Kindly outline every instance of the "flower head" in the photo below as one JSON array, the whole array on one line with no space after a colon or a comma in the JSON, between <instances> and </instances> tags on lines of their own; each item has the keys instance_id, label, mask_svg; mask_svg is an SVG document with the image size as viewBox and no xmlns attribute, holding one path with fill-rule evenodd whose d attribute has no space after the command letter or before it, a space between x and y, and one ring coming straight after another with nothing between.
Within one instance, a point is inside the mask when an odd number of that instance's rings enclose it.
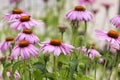
<instances>
[{"instance_id":1,"label":"flower head","mask_svg":"<svg viewBox=\"0 0 120 80\"><path fill-rule=\"evenodd\" d=\"M7 36L5 40L6 41L1 42L0 45L0 49L3 53L6 49L11 49L12 48L11 41L15 40L13 39L15 38L11 36Z\"/></svg>"},{"instance_id":2,"label":"flower head","mask_svg":"<svg viewBox=\"0 0 120 80\"><path fill-rule=\"evenodd\" d=\"M118 15L114 16L114 17L110 19L110 23L119 28L120 28L120 23L119 18L120 20L120 15Z\"/></svg>"},{"instance_id":3,"label":"flower head","mask_svg":"<svg viewBox=\"0 0 120 80\"><path fill-rule=\"evenodd\" d=\"M27 40L28 41L31 43L35 43L39 42L39 38L34 34L33 34L31 29L24 29L23 32L20 32L15 39L15 41Z\"/></svg>"},{"instance_id":4,"label":"flower head","mask_svg":"<svg viewBox=\"0 0 120 80\"><path fill-rule=\"evenodd\" d=\"M70 52L74 47L72 45L66 44L61 42L61 40L56 38L57 39L52 39L49 41L42 42L41 47L40 45L40 50L44 52L42 53L49 53L54 52L54 56L59 56L61 52L62 53L65 55L70 54Z\"/></svg>"},{"instance_id":5,"label":"flower head","mask_svg":"<svg viewBox=\"0 0 120 80\"><path fill-rule=\"evenodd\" d=\"M84 46L82 47L82 51L84 56L88 56L89 58L94 59L94 57L101 57L101 54L96 50L94 45L93 45L88 49Z\"/></svg>"},{"instance_id":6,"label":"flower head","mask_svg":"<svg viewBox=\"0 0 120 80\"><path fill-rule=\"evenodd\" d=\"M13 29L21 30L22 29L29 29L33 26L42 24L42 22L37 20L32 19L30 16L26 15L23 15L25 16L21 16L18 20L15 20L10 22L11 24L10 28L11 27Z\"/></svg>"},{"instance_id":7,"label":"flower head","mask_svg":"<svg viewBox=\"0 0 120 80\"><path fill-rule=\"evenodd\" d=\"M93 3L96 1L94 0L78 0L80 4L82 4Z\"/></svg>"},{"instance_id":8,"label":"flower head","mask_svg":"<svg viewBox=\"0 0 120 80\"><path fill-rule=\"evenodd\" d=\"M75 6L74 10L70 10L66 15L66 19L69 19L71 21L75 20L80 21L90 21L93 17L92 13L86 10L85 7L80 5L81 6Z\"/></svg>"},{"instance_id":9,"label":"flower head","mask_svg":"<svg viewBox=\"0 0 120 80\"><path fill-rule=\"evenodd\" d=\"M109 30L108 32L104 32L100 30L96 30L96 34L98 38L99 37L101 39L107 40L109 42L110 46L111 47L112 47L119 50L120 48L120 37L118 32L114 30Z\"/></svg>"},{"instance_id":10,"label":"flower head","mask_svg":"<svg viewBox=\"0 0 120 80\"><path fill-rule=\"evenodd\" d=\"M18 3L22 1L23 0L9 0L10 3Z\"/></svg>"},{"instance_id":11,"label":"flower head","mask_svg":"<svg viewBox=\"0 0 120 80\"><path fill-rule=\"evenodd\" d=\"M34 48L33 44L30 43L26 40L22 40L20 41L16 44L12 50L11 57L12 58L17 58L19 51L20 53L20 54L23 60L26 59L30 58L30 54L35 57L38 55L39 50L35 47Z\"/></svg>"},{"instance_id":12,"label":"flower head","mask_svg":"<svg viewBox=\"0 0 120 80\"><path fill-rule=\"evenodd\" d=\"M29 15L27 12L21 9L17 8L14 9L10 12L5 14L4 17L6 19L8 19L8 21L12 21L13 20L18 19L23 15Z\"/></svg>"},{"instance_id":13,"label":"flower head","mask_svg":"<svg viewBox=\"0 0 120 80\"><path fill-rule=\"evenodd\" d=\"M113 4L114 3L105 2L104 1L101 5L107 9L109 9Z\"/></svg>"},{"instance_id":14,"label":"flower head","mask_svg":"<svg viewBox=\"0 0 120 80\"><path fill-rule=\"evenodd\" d=\"M20 74L17 72L15 72L14 75L15 78L20 78ZM11 75L11 70L7 71L6 75L8 76L6 77L10 77Z\"/></svg>"}]
</instances>

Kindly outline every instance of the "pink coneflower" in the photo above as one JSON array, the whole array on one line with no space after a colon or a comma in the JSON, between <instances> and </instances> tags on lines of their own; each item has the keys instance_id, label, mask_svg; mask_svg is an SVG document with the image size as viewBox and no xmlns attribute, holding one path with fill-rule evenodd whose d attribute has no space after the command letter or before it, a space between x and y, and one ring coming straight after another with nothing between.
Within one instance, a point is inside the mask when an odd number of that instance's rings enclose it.
<instances>
[{"instance_id":1,"label":"pink coneflower","mask_svg":"<svg viewBox=\"0 0 120 80\"><path fill-rule=\"evenodd\" d=\"M95 0L78 0L80 4L85 4L90 3L90 4L95 2Z\"/></svg>"},{"instance_id":2,"label":"pink coneflower","mask_svg":"<svg viewBox=\"0 0 120 80\"><path fill-rule=\"evenodd\" d=\"M7 36L9 37L6 37L5 41L0 43L0 49L3 53L6 49L12 49L11 41L13 41L15 39L11 36Z\"/></svg>"},{"instance_id":3,"label":"pink coneflower","mask_svg":"<svg viewBox=\"0 0 120 80\"><path fill-rule=\"evenodd\" d=\"M40 47L40 50L44 52L42 53L49 53L54 52L54 56L59 56L61 52L62 53L65 55L70 54L70 52L74 47L71 45L60 42L62 41L58 39L51 39L53 40L42 42L42 43Z\"/></svg>"},{"instance_id":4,"label":"pink coneflower","mask_svg":"<svg viewBox=\"0 0 120 80\"><path fill-rule=\"evenodd\" d=\"M15 39L15 41L27 40L28 41L31 43L35 43L39 42L39 38L34 34L33 34L31 29L24 29L23 32L19 33Z\"/></svg>"},{"instance_id":5,"label":"pink coneflower","mask_svg":"<svg viewBox=\"0 0 120 80\"><path fill-rule=\"evenodd\" d=\"M114 16L114 17L110 19L110 23L114 25L115 26L120 28L120 20L119 22L120 18L120 15L118 15Z\"/></svg>"},{"instance_id":6,"label":"pink coneflower","mask_svg":"<svg viewBox=\"0 0 120 80\"><path fill-rule=\"evenodd\" d=\"M101 57L101 55L94 47L94 45L93 45L89 48L91 49L86 50L88 49L84 46L82 47L82 51L84 56L88 56L90 59L94 59L94 57Z\"/></svg>"},{"instance_id":7,"label":"pink coneflower","mask_svg":"<svg viewBox=\"0 0 120 80\"><path fill-rule=\"evenodd\" d=\"M19 51L20 53L20 54L23 60L26 59L30 58L30 54L35 57L38 55L39 50L35 47L34 48L33 44L31 44L27 41L25 40L21 40L23 41L19 41L19 44L18 42L12 50L11 57L12 58L17 58Z\"/></svg>"},{"instance_id":8,"label":"pink coneflower","mask_svg":"<svg viewBox=\"0 0 120 80\"><path fill-rule=\"evenodd\" d=\"M17 8L15 9L13 9L10 13L6 13L4 16L4 18L9 20L9 21L20 18L22 15L27 15L29 14L25 11L21 9Z\"/></svg>"},{"instance_id":9,"label":"pink coneflower","mask_svg":"<svg viewBox=\"0 0 120 80\"><path fill-rule=\"evenodd\" d=\"M10 3L18 3L22 1L23 0L9 0Z\"/></svg>"},{"instance_id":10,"label":"pink coneflower","mask_svg":"<svg viewBox=\"0 0 120 80\"><path fill-rule=\"evenodd\" d=\"M14 75L15 78L20 78L20 74L17 72L15 72ZM6 75L8 76L6 77L10 77L11 75L11 70L7 71Z\"/></svg>"},{"instance_id":11,"label":"pink coneflower","mask_svg":"<svg viewBox=\"0 0 120 80\"><path fill-rule=\"evenodd\" d=\"M104 58L100 58L99 61L99 63L104 64L105 63L105 59Z\"/></svg>"},{"instance_id":12,"label":"pink coneflower","mask_svg":"<svg viewBox=\"0 0 120 80\"><path fill-rule=\"evenodd\" d=\"M29 17L31 16L25 15L23 16L21 16L20 19L12 21L10 22L12 23L10 27L13 29L21 30L22 29L29 29L33 26L39 25L43 23L42 22L37 20L35 20L31 18Z\"/></svg>"},{"instance_id":13,"label":"pink coneflower","mask_svg":"<svg viewBox=\"0 0 120 80\"><path fill-rule=\"evenodd\" d=\"M109 30L108 32L104 32L100 30L95 30L96 34L98 38L103 39L108 41L110 45L110 47L112 47L119 50L120 48L120 37L118 32L114 30Z\"/></svg>"},{"instance_id":14,"label":"pink coneflower","mask_svg":"<svg viewBox=\"0 0 120 80\"><path fill-rule=\"evenodd\" d=\"M70 10L66 15L66 19L69 19L71 21L75 20L80 21L90 21L93 17L92 13L86 10L85 7L80 5L81 6L75 6L75 9L74 10Z\"/></svg>"},{"instance_id":15,"label":"pink coneflower","mask_svg":"<svg viewBox=\"0 0 120 80\"><path fill-rule=\"evenodd\" d=\"M120 68L120 62L118 65L118 68Z\"/></svg>"},{"instance_id":16,"label":"pink coneflower","mask_svg":"<svg viewBox=\"0 0 120 80\"><path fill-rule=\"evenodd\" d=\"M89 58L93 59L95 57L101 57L101 54L96 50L94 45L93 44L89 50L88 48L88 54Z\"/></svg>"},{"instance_id":17,"label":"pink coneflower","mask_svg":"<svg viewBox=\"0 0 120 80\"><path fill-rule=\"evenodd\" d=\"M104 1L101 5L107 9L109 9L112 5L113 7L113 3L105 2Z\"/></svg>"}]
</instances>

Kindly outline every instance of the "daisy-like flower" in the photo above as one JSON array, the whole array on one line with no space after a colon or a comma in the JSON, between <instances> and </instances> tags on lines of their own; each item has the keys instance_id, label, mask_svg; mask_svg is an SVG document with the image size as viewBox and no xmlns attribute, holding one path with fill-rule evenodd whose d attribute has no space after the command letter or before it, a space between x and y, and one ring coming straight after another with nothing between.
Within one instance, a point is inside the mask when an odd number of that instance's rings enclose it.
<instances>
[{"instance_id":1,"label":"daisy-like flower","mask_svg":"<svg viewBox=\"0 0 120 80\"><path fill-rule=\"evenodd\" d=\"M105 2L104 1L101 5L107 9L109 9L112 5L113 7L113 3Z\"/></svg>"},{"instance_id":2,"label":"daisy-like flower","mask_svg":"<svg viewBox=\"0 0 120 80\"><path fill-rule=\"evenodd\" d=\"M110 30L107 32L106 32L99 30L95 30L96 34L98 38L103 39L108 41L110 45L110 47L112 47L119 50L120 48L120 37L118 32L114 30L110 29L112 30Z\"/></svg>"},{"instance_id":3,"label":"daisy-like flower","mask_svg":"<svg viewBox=\"0 0 120 80\"><path fill-rule=\"evenodd\" d=\"M88 56L90 59L94 59L94 57L101 57L101 55L95 48L93 44L90 48L91 49L86 50L88 49L86 47L82 47L82 51L84 56Z\"/></svg>"},{"instance_id":4,"label":"daisy-like flower","mask_svg":"<svg viewBox=\"0 0 120 80\"><path fill-rule=\"evenodd\" d=\"M120 68L120 62L118 65L118 68Z\"/></svg>"},{"instance_id":5,"label":"daisy-like flower","mask_svg":"<svg viewBox=\"0 0 120 80\"><path fill-rule=\"evenodd\" d=\"M54 52L54 56L59 56L61 52L62 53L65 55L70 54L70 52L74 47L71 45L60 42L62 41L60 40L56 38L57 39L52 39L49 41L42 42L42 44L40 46L40 50L44 52L42 53L49 53Z\"/></svg>"},{"instance_id":6,"label":"daisy-like flower","mask_svg":"<svg viewBox=\"0 0 120 80\"><path fill-rule=\"evenodd\" d=\"M33 26L39 25L42 24L42 21L32 19L30 16L26 15L22 16L21 15L20 19L12 21L11 22L11 26L9 26L13 29L21 30L22 29L29 29Z\"/></svg>"},{"instance_id":7,"label":"daisy-like flower","mask_svg":"<svg viewBox=\"0 0 120 80\"><path fill-rule=\"evenodd\" d=\"M114 16L114 17L110 19L110 23L119 28L120 28L120 21L119 21L120 19L120 15L118 15Z\"/></svg>"},{"instance_id":8,"label":"daisy-like flower","mask_svg":"<svg viewBox=\"0 0 120 80\"><path fill-rule=\"evenodd\" d=\"M16 78L20 78L20 74L19 73L15 71L14 76ZM6 77L10 77L11 75L11 70L7 71L6 75L8 76Z\"/></svg>"},{"instance_id":9,"label":"daisy-like flower","mask_svg":"<svg viewBox=\"0 0 120 80\"><path fill-rule=\"evenodd\" d=\"M10 3L18 3L22 1L23 0L9 0Z\"/></svg>"},{"instance_id":10,"label":"daisy-like flower","mask_svg":"<svg viewBox=\"0 0 120 80\"><path fill-rule=\"evenodd\" d=\"M101 54L96 50L94 45L93 44L89 50L88 48L88 54L89 58L93 59L95 57L101 57Z\"/></svg>"},{"instance_id":11,"label":"daisy-like flower","mask_svg":"<svg viewBox=\"0 0 120 80\"><path fill-rule=\"evenodd\" d=\"M15 41L27 40L28 41L31 43L35 43L39 42L39 38L34 34L33 34L31 29L24 29L23 32L19 33L15 39Z\"/></svg>"},{"instance_id":12,"label":"daisy-like flower","mask_svg":"<svg viewBox=\"0 0 120 80\"><path fill-rule=\"evenodd\" d=\"M12 47L11 43L14 39L15 38L11 36L7 36L9 37L6 37L5 41L1 42L0 43L0 49L3 53L6 49L12 49Z\"/></svg>"},{"instance_id":13,"label":"daisy-like flower","mask_svg":"<svg viewBox=\"0 0 120 80\"><path fill-rule=\"evenodd\" d=\"M71 11L67 12L66 17L66 19L69 19L71 21L75 20L80 21L89 21L93 18L93 14L90 12L86 10L84 6L78 5L80 6L75 6L74 10L69 10Z\"/></svg>"},{"instance_id":14,"label":"daisy-like flower","mask_svg":"<svg viewBox=\"0 0 120 80\"><path fill-rule=\"evenodd\" d=\"M4 16L5 19L9 19L7 20L9 21L20 18L22 15L27 15L29 14L25 11L21 9L17 8L13 9L10 13L6 13Z\"/></svg>"},{"instance_id":15,"label":"daisy-like flower","mask_svg":"<svg viewBox=\"0 0 120 80\"><path fill-rule=\"evenodd\" d=\"M85 4L90 3L90 4L95 2L95 0L79 0L77 1L81 4Z\"/></svg>"},{"instance_id":16,"label":"daisy-like flower","mask_svg":"<svg viewBox=\"0 0 120 80\"><path fill-rule=\"evenodd\" d=\"M32 46L34 45L30 43L26 40L21 40L23 41L19 41L12 50L11 57L12 58L14 59L15 57L16 59L20 51L21 58L24 59L22 60L30 58L30 54L35 57L38 55L39 50L34 46Z\"/></svg>"}]
</instances>

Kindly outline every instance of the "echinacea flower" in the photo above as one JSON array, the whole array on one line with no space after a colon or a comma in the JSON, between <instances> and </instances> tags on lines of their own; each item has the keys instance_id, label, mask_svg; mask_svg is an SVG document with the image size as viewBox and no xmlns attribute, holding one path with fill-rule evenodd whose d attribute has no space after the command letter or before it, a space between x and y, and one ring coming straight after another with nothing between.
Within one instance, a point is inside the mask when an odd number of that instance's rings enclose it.
<instances>
[{"instance_id":1,"label":"echinacea flower","mask_svg":"<svg viewBox=\"0 0 120 80\"><path fill-rule=\"evenodd\" d=\"M20 32L15 39L15 41L27 40L28 41L31 43L35 43L39 42L39 38L34 34L33 34L31 29L24 29L23 32Z\"/></svg>"},{"instance_id":2,"label":"echinacea flower","mask_svg":"<svg viewBox=\"0 0 120 80\"><path fill-rule=\"evenodd\" d=\"M11 36L7 36L9 37L6 37L5 41L1 42L0 43L0 49L3 53L6 49L12 49L12 47L11 43L14 39L15 38Z\"/></svg>"},{"instance_id":3,"label":"echinacea flower","mask_svg":"<svg viewBox=\"0 0 120 80\"><path fill-rule=\"evenodd\" d=\"M37 56L39 51L34 45L30 43L26 40L21 40L23 41L20 41L16 44L12 50L11 57L11 58L15 59L13 58L17 58L17 57L20 52L21 57L23 60L26 59L30 58L30 54L34 57L36 57Z\"/></svg>"},{"instance_id":4,"label":"echinacea flower","mask_svg":"<svg viewBox=\"0 0 120 80\"><path fill-rule=\"evenodd\" d=\"M67 12L66 17L66 19L69 19L71 21L77 20L78 21L89 21L93 18L93 14L90 12L86 10L84 6L78 5L80 6L75 6L74 10L69 10L71 11Z\"/></svg>"},{"instance_id":5,"label":"echinacea flower","mask_svg":"<svg viewBox=\"0 0 120 80\"><path fill-rule=\"evenodd\" d=\"M104 58L100 58L99 61L99 63L104 64L105 63L105 59Z\"/></svg>"},{"instance_id":6,"label":"echinacea flower","mask_svg":"<svg viewBox=\"0 0 120 80\"><path fill-rule=\"evenodd\" d=\"M93 59L95 57L101 57L101 55L95 48L93 44L89 50L88 48L88 54L89 58Z\"/></svg>"},{"instance_id":7,"label":"echinacea flower","mask_svg":"<svg viewBox=\"0 0 120 80\"><path fill-rule=\"evenodd\" d=\"M114 3L105 2L104 1L101 5L107 9L109 9L113 4Z\"/></svg>"},{"instance_id":8,"label":"echinacea flower","mask_svg":"<svg viewBox=\"0 0 120 80\"><path fill-rule=\"evenodd\" d=\"M20 78L20 74L19 73L15 71L14 76L16 78ZM8 78L9 77L11 76L11 71L10 70L8 71L7 72L6 74Z\"/></svg>"},{"instance_id":9,"label":"echinacea flower","mask_svg":"<svg viewBox=\"0 0 120 80\"><path fill-rule=\"evenodd\" d=\"M94 59L94 57L101 57L101 55L94 47L94 45L93 45L88 49L84 46L82 47L82 51L84 56L88 56L90 59Z\"/></svg>"},{"instance_id":10,"label":"echinacea flower","mask_svg":"<svg viewBox=\"0 0 120 80\"><path fill-rule=\"evenodd\" d=\"M90 3L90 4L95 2L95 0L79 0L77 1L81 4L85 4Z\"/></svg>"},{"instance_id":11,"label":"echinacea flower","mask_svg":"<svg viewBox=\"0 0 120 80\"><path fill-rule=\"evenodd\" d=\"M107 32L106 32L99 30L95 30L97 37L101 39L106 40L109 42L110 46L111 47L112 47L119 50L120 48L120 37L118 32L114 30L110 29L112 30L110 30Z\"/></svg>"},{"instance_id":12,"label":"echinacea flower","mask_svg":"<svg viewBox=\"0 0 120 80\"><path fill-rule=\"evenodd\" d=\"M32 19L30 16L26 15L22 16L21 15L20 19L9 22L11 23L11 26L9 26L13 29L21 30L22 29L29 29L33 26L39 25L42 24L42 21Z\"/></svg>"},{"instance_id":13,"label":"echinacea flower","mask_svg":"<svg viewBox=\"0 0 120 80\"><path fill-rule=\"evenodd\" d=\"M120 19L120 15L118 15L114 16L114 17L110 19L110 23L119 28L120 28L120 21L119 21Z\"/></svg>"},{"instance_id":14,"label":"echinacea flower","mask_svg":"<svg viewBox=\"0 0 120 80\"><path fill-rule=\"evenodd\" d=\"M17 8L13 9L10 13L6 13L4 16L5 19L8 19L8 21L14 20L19 18L23 15L27 15L29 14L25 11L21 9Z\"/></svg>"},{"instance_id":15,"label":"echinacea flower","mask_svg":"<svg viewBox=\"0 0 120 80\"><path fill-rule=\"evenodd\" d=\"M10 3L18 3L22 1L23 0L9 0Z\"/></svg>"},{"instance_id":16,"label":"echinacea flower","mask_svg":"<svg viewBox=\"0 0 120 80\"><path fill-rule=\"evenodd\" d=\"M120 62L118 65L118 68L120 68Z\"/></svg>"},{"instance_id":17,"label":"echinacea flower","mask_svg":"<svg viewBox=\"0 0 120 80\"><path fill-rule=\"evenodd\" d=\"M42 42L42 44L40 46L40 50L44 52L42 53L49 53L54 52L54 56L59 56L61 52L62 53L65 55L70 54L70 52L74 47L72 45L66 44L61 42L61 40L56 38L57 39L52 39L49 41Z\"/></svg>"}]
</instances>

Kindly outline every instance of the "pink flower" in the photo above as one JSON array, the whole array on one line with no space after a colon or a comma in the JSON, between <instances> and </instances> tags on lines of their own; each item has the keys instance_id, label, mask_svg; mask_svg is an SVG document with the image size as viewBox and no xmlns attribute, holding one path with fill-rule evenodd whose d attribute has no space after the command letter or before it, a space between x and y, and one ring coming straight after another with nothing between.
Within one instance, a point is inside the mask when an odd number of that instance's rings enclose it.
<instances>
[{"instance_id":1,"label":"pink flower","mask_svg":"<svg viewBox=\"0 0 120 80\"><path fill-rule=\"evenodd\" d=\"M118 65L118 68L120 68L120 62Z\"/></svg>"},{"instance_id":2,"label":"pink flower","mask_svg":"<svg viewBox=\"0 0 120 80\"><path fill-rule=\"evenodd\" d=\"M84 46L82 46L82 52L84 56L87 56L87 48Z\"/></svg>"},{"instance_id":3,"label":"pink flower","mask_svg":"<svg viewBox=\"0 0 120 80\"><path fill-rule=\"evenodd\" d=\"M20 19L12 21L10 22L12 23L10 27L13 29L21 30L22 29L30 29L32 25L33 26L34 26L42 24L42 22L37 20L35 20L31 18L29 17L31 16L25 15L23 16L21 16Z\"/></svg>"},{"instance_id":4,"label":"pink flower","mask_svg":"<svg viewBox=\"0 0 120 80\"><path fill-rule=\"evenodd\" d=\"M101 55L97 50L93 49L88 49L88 54L89 58L93 59L95 57L101 57Z\"/></svg>"},{"instance_id":5,"label":"pink flower","mask_svg":"<svg viewBox=\"0 0 120 80\"><path fill-rule=\"evenodd\" d=\"M35 43L39 42L39 38L35 35L33 34L31 29L24 29L23 32L19 33L15 39L15 41L27 40L28 41L31 43Z\"/></svg>"},{"instance_id":6,"label":"pink flower","mask_svg":"<svg viewBox=\"0 0 120 80\"><path fill-rule=\"evenodd\" d=\"M114 16L114 17L110 19L110 23L114 25L115 26L120 28L120 20L119 22L120 18L120 15L118 15Z\"/></svg>"},{"instance_id":7,"label":"pink flower","mask_svg":"<svg viewBox=\"0 0 120 80\"><path fill-rule=\"evenodd\" d=\"M82 6L75 6L75 9L74 10L70 10L66 15L66 19L69 19L71 21L75 20L80 21L90 21L93 17L92 13L88 11Z\"/></svg>"},{"instance_id":8,"label":"pink flower","mask_svg":"<svg viewBox=\"0 0 120 80\"><path fill-rule=\"evenodd\" d=\"M23 41L18 41L20 42L16 44L12 50L11 57L12 58L17 58L19 51L20 53L20 54L23 60L26 59L30 58L30 54L35 57L38 55L39 50L35 47L34 48L33 44L31 44L27 41L25 40L21 40Z\"/></svg>"},{"instance_id":9,"label":"pink flower","mask_svg":"<svg viewBox=\"0 0 120 80\"><path fill-rule=\"evenodd\" d=\"M90 49L86 50L88 49L84 46L82 47L82 51L84 56L88 56L89 58L94 59L94 57L101 57L101 55L96 49L95 51L93 44Z\"/></svg>"},{"instance_id":10,"label":"pink flower","mask_svg":"<svg viewBox=\"0 0 120 80\"><path fill-rule=\"evenodd\" d=\"M101 5L107 9L109 9L113 4L114 3L105 2L104 1Z\"/></svg>"},{"instance_id":11,"label":"pink flower","mask_svg":"<svg viewBox=\"0 0 120 80\"><path fill-rule=\"evenodd\" d=\"M6 49L12 49L11 41L13 41L15 39L11 36L7 36L9 37L6 37L5 41L0 43L0 49L3 53Z\"/></svg>"},{"instance_id":12,"label":"pink flower","mask_svg":"<svg viewBox=\"0 0 120 80\"><path fill-rule=\"evenodd\" d=\"M23 0L9 0L10 3L18 3L22 1Z\"/></svg>"},{"instance_id":13,"label":"pink flower","mask_svg":"<svg viewBox=\"0 0 120 80\"><path fill-rule=\"evenodd\" d=\"M74 47L71 45L60 42L62 41L58 39L51 39L53 40L42 42L42 44L40 46L40 50L44 52L42 53L49 53L54 52L54 56L59 56L61 52L62 53L65 55L70 54L70 52Z\"/></svg>"},{"instance_id":14,"label":"pink flower","mask_svg":"<svg viewBox=\"0 0 120 80\"><path fill-rule=\"evenodd\" d=\"M15 72L14 75L15 78L20 78L20 74L17 72ZM7 77L10 77L11 75L11 71L7 71L6 75L7 73Z\"/></svg>"},{"instance_id":15,"label":"pink flower","mask_svg":"<svg viewBox=\"0 0 120 80\"><path fill-rule=\"evenodd\" d=\"M80 4L82 4L93 3L96 1L94 0L78 0Z\"/></svg>"},{"instance_id":16,"label":"pink flower","mask_svg":"<svg viewBox=\"0 0 120 80\"><path fill-rule=\"evenodd\" d=\"M109 42L110 46L111 47L112 47L119 50L120 48L120 37L118 32L114 30L109 30L108 32L104 32L100 30L95 30L97 37L101 39L106 40Z\"/></svg>"},{"instance_id":17,"label":"pink flower","mask_svg":"<svg viewBox=\"0 0 120 80\"><path fill-rule=\"evenodd\" d=\"M104 64L105 63L105 59L104 58L100 58L99 61L99 63Z\"/></svg>"},{"instance_id":18,"label":"pink flower","mask_svg":"<svg viewBox=\"0 0 120 80\"><path fill-rule=\"evenodd\" d=\"M21 9L17 8L15 9L13 9L10 13L6 13L4 16L5 19L8 19L8 21L11 21L19 18L23 15L27 15L29 14L25 11Z\"/></svg>"}]
</instances>

